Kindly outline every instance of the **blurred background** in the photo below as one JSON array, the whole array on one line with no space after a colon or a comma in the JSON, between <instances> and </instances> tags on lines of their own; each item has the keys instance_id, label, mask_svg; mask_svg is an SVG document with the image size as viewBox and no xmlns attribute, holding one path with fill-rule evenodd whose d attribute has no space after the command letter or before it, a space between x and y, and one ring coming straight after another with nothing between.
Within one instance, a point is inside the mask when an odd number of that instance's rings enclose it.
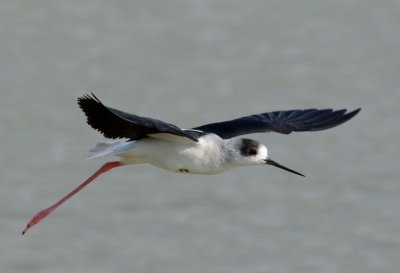
<instances>
[{"instance_id":1,"label":"blurred background","mask_svg":"<svg viewBox=\"0 0 400 273\"><path fill-rule=\"evenodd\" d=\"M0 2L0 118L1 122L0 193L0 271L5 272L166 272L270 273L313 272L397 272L400 265L399 135L398 106L400 102L400 1L349 0L315 1L232 1L224 0L122 1L81 1L17 0ZM56 201L82 182L110 157L87 161L88 150L104 138L88 126L76 103L77 97L92 91L107 105L123 110L164 120L185 128L260 112L311 107L364 108L357 117L337 128L317 133L280 134L259 134L250 136L268 145L271 158L307 175L303 178L272 167L254 167L238 168L216 176L183 175L171 173L146 165L125 167L105 174L21 238L20 232L35 213Z\"/></svg>"}]
</instances>

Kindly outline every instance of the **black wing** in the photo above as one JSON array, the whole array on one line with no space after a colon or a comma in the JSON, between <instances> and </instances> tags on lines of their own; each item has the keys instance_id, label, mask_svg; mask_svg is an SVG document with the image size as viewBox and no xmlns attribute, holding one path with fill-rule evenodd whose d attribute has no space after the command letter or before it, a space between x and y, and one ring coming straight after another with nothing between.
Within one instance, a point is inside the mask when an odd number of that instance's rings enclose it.
<instances>
[{"instance_id":1,"label":"black wing","mask_svg":"<svg viewBox=\"0 0 400 273\"><path fill-rule=\"evenodd\" d=\"M78 104L85 114L87 118L87 123L93 128L99 131L107 138L127 138L134 140L144 138L151 134L164 133L185 137L197 142L200 133L188 130L183 130L174 125L155 119L145 117L141 117L108 107L102 104L100 100L92 93L92 96L86 95L78 98Z\"/></svg>"},{"instance_id":2,"label":"black wing","mask_svg":"<svg viewBox=\"0 0 400 273\"><path fill-rule=\"evenodd\" d=\"M339 125L347 121L356 115L361 110L360 108L346 114L347 109L339 110L326 109L320 110L316 109L296 110L270 112L243 117L228 121L208 124L194 128L194 129L203 131L207 133L213 133L218 135L222 138L226 139L241 135L247 134L273 131L284 134L288 134L292 132L307 131L316 131L328 129Z\"/></svg>"}]
</instances>

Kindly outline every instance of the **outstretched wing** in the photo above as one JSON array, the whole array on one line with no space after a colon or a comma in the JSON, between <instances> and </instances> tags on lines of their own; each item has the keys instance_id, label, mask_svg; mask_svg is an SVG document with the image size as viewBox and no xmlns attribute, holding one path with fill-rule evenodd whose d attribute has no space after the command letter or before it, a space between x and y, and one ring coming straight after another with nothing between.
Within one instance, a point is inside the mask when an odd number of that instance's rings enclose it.
<instances>
[{"instance_id":1,"label":"outstretched wing","mask_svg":"<svg viewBox=\"0 0 400 273\"><path fill-rule=\"evenodd\" d=\"M233 120L208 124L194 128L194 129L203 131L206 133L213 133L218 135L222 138L226 139L241 135L247 134L273 131L284 134L288 134L292 132L307 131L316 131L328 129L339 125L347 121L356 115L361 110L360 108L346 114L346 109L339 110L325 109L321 110L315 109L281 111L270 112L243 117Z\"/></svg>"},{"instance_id":2,"label":"outstretched wing","mask_svg":"<svg viewBox=\"0 0 400 273\"><path fill-rule=\"evenodd\" d=\"M185 137L196 142L199 135L199 133L195 131L181 129L174 125L155 119L139 116L108 107L102 104L102 103L92 92L92 96L86 95L78 98L78 104L85 114L87 118L87 123L93 128L99 131L107 138L115 139L116 138L127 138L134 140L144 138L151 134L164 133Z\"/></svg>"}]
</instances>

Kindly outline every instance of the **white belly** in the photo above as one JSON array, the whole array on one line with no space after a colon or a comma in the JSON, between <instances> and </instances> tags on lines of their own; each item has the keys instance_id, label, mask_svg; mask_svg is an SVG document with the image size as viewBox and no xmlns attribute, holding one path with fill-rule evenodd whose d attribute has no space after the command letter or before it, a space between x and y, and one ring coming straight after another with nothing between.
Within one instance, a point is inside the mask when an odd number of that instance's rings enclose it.
<instances>
[{"instance_id":1,"label":"white belly","mask_svg":"<svg viewBox=\"0 0 400 273\"><path fill-rule=\"evenodd\" d=\"M208 136L201 137L198 142L186 141L182 142L178 141L166 141L161 139L147 138L137 141L134 149L118 154L121 158L122 163L128 164L147 163L166 170L176 172L196 174L213 174L221 172L233 167L226 163L225 159L221 153L221 147L218 142L223 140L213 135L213 141L204 141Z\"/></svg>"}]
</instances>

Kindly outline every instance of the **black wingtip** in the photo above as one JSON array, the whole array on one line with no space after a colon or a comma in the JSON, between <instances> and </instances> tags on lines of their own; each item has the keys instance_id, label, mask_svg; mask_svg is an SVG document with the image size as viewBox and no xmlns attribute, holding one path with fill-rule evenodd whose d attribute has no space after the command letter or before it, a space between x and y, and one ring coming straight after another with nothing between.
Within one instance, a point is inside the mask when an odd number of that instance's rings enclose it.
<instances>
[{"instance_id":1,"label":"black wingtip","mask_svg":"<svg viewBox=\"0 0 400 273\"><path fill-rule=\"evenodd\" d=\"M93 92L90 93L92 94L86 94L79 97L78 96L77 102L81 109L83 110L87 103L94 103L101 104L102 106L102 102L97 98Z\"/></svg>"},{"instance_id":2,"label":"black wingtip","mask_svg":"<svg viewBox=\"0 0 400 273\"><path fill-rule=\"evenodd\" d=\"M347 109L343 109L332 111L329 116L322 120L314 123L309 131L319 131L329 129L335 127L344 123L350 120L351 119L361 111L361 108L358 108L350 112L347 112Z\"/></svg>"},{"instance_id":3,"label":"black wingtip","mask_svg":"<svg viewBox=\"0 0 400 273\"><path fill-rule=\"evenodd\" d=\"M102 102L97 98L93 92L90 93L92 94L86 94L79 97L78 96L77 102L82 111L84 112L88 119L88 124L90 124L91 125L89 121L90 117L94 114L91 112L97 112L99 107L103 108L104 109L106 108Z\"/></svg>"},{"instance_id":4,"label":"black wingtip","mask_svg":"<svg viewBox=\"0 0 400 273\"><path fill-rule=\"evenodd\" d=\"M113 122L114 114L110 112L110 110L97 98L93 92L89 93L91 94L86 94L78 97L77 102L80 108L84 113L87 119L87 124L93 128L101 132L105 137L110 138L118 138L118 135L114 134L113 129Z\"/></svg>"},{"instance_id":5,"label":"black wingtip","mask_svg":"<svg viewBox=\"0 0 400 273\"><path fill-rule=\"evenodd\" d=\"M358 108L348 113L347 114L347 115L351 115L351 118L358 114L362 109L363 108Z\"/></svg>"},{"instance_id":6,"label":"black wingtip","mask_svg":"<svg viewBox=\"0 0 400 273\"><path fill-rule=\"evenodd\" d=\"M358 108L350 112L348 112L344 114L343 113L343 117L341 121L338 125L341 123L343 123L351 119L361 111L361 108ZM346 110L348 109L344 109L344 112L348 111Z\"/></svg>"}]
</instances>

